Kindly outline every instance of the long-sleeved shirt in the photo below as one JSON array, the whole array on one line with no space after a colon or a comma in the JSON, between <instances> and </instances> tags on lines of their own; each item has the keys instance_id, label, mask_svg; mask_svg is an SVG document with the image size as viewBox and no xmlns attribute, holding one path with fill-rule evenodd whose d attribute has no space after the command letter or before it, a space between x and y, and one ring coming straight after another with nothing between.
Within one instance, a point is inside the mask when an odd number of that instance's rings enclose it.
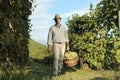
<instances>
[{"instance_id":1,"label":"long-sleeved shirt","mask_svg":"<svg viewBox=\"0 0 120 80\"><path fill-rule=\"evenodd\" d=\"M60 27L58 27L54 25L50 27L48 35L47 44L50 45L51 45L55 42L59 42L64 43L65 42L69 42L68 37L67 31L65 27L62 26L64 25L60 25Z\"/></svg>"}]
</instances>

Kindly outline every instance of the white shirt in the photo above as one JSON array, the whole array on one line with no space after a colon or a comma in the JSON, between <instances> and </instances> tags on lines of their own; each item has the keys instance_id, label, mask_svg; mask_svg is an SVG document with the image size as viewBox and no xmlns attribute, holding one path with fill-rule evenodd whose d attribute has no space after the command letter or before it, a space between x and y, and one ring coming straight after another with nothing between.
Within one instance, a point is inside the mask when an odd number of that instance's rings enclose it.
<instances>
[{"instance_id":1,"label":"white shirt","mask_svg":"<svg viewBox=\"0 0 120 80\"><path fill-rule=\"evenodd\" d=\"M50 27L48 35L47 43L48 45L52 45L53 42L59 42L64 43L69 41L68 38L68 36L66 28L61 25L59 26L61 27L57 27L56 25L54 25Z\"/></svg>"}]
</instances>

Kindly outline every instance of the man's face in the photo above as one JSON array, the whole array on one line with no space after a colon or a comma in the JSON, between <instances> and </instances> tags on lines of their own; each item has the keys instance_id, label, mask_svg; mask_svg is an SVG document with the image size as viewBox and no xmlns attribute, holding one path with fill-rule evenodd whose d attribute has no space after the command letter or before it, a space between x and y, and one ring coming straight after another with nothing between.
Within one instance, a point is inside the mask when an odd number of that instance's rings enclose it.
<instances>
[{"instance_id":1,"label":"man's face","mask_svg":"<svg viewBox=\"0 0 120 80\"><path fill-rule=\"evenodd\" d=\"M61 20L62 19L58 18L54 20L56 21L55 22L56 24L60 24Z\"/></svg>"}]
</instances>

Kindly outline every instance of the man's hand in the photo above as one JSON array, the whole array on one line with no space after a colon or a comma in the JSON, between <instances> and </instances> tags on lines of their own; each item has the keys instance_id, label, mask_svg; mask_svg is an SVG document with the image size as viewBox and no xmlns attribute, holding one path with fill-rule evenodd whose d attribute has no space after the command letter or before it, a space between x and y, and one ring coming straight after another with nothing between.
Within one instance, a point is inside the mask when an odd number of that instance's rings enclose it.
<instances>
[{"instance_id":1,"label":"man's hand","mask_svg":"<svg viewBox=\"0 0 120 80\"><path fill-rule=\"evenodd\" d=\"M51 47L52 46L48 45L48 52L51 52Z\"/></svg>"},{"instance_id":2,"label":"man's hand","mask_svg":"<svg viewBox=\"0 0 120 80\"><path fill-rule=\"evenodd\" d=\"M69 42L66 42L66 49L69 53L70 48L69 47Z\"/></svg>"},{"instance_id":3,"label":"man's hand","mask_svg":"<svg viewBox=\"0 0 120 80\"><path fill-rule=\"evenodd\" d=\"M66 50L69 52L70 49L68 45L66 48Z\"/></svg>"}]
</instances>

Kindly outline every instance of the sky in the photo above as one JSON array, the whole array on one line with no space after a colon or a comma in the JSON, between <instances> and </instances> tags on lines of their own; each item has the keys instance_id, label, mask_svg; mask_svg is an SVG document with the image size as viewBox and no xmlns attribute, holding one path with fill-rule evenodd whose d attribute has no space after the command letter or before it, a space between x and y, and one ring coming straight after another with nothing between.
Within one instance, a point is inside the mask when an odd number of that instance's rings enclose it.
<instances>
[{"instance_id":1,"label":"sky","mask_svg":"<svg viewBox=\"0 0 120 80\"><path fill-rule=\"evenodd\" d=\"M37 42L41 43L42 44L47 45L47 38L48 32L50 27L55 24L53 19L55 15L56 14L60 14L62 18L61 23L63 25L67 28L66 22L67 24L67 19L73 15L74 14L79 14L80 16L84 15L84 14L89 12L91 2L92 3L94 8L98 2L99 3L102 0L35 0L33 4L33 6L36 6L33 11L29 18L31 19L31 23L32 25L31 29L32 31L30 33L30 38L31 38Z\"/></svg>"}]
</instances>

